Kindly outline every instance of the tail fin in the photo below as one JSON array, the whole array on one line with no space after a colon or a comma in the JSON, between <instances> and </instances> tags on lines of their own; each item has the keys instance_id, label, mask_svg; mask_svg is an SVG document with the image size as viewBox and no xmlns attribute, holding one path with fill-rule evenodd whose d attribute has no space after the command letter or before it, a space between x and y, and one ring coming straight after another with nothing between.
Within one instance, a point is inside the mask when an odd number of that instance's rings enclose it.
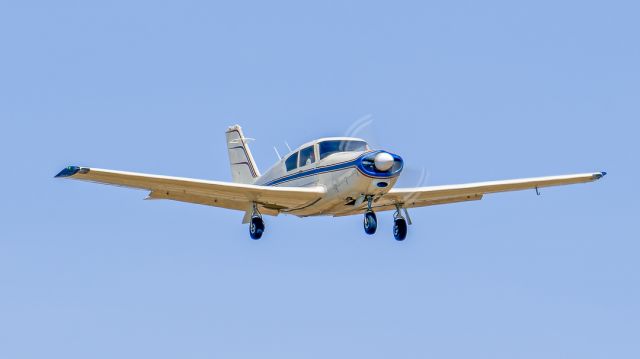
<instances>
[{"instance_id":1,"label":"tail fin","mask_svg":"<svg viewBox=\"0 0 640 359\"><path fill-rule=\"evenodd\" d=\"M232 176L233 182L237 183L250 184L254 183L256 179L260 177L260 173L256 165L247 143L248 139L244 137L242 129L239 125L235 125L228 128L226 132L226 137Z\"/></svg>"}]
</instances>

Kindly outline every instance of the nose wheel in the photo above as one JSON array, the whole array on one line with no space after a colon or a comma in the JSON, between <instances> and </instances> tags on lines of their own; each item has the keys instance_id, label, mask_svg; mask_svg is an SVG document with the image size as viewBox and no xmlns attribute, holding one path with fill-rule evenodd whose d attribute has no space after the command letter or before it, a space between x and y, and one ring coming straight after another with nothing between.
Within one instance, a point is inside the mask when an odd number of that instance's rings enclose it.
<instances>
[{"instance_id":1,"label":"nose wheel","mask_svg":"<svg viewBox=\"0 0 640 359\"><path fill-rule=\"evenodd\" d=\"M372 209L373 197L368 195L366 199L367 201L367 210L364 215L364 229L366 234L371 235L375 234L377 227L377 217Z\"/></svg>"},{"instance_id":2,"label":"nose wheel","mask_svg":"<svg viewBox=\"0 0 640 359\"><path fill-rule=\"evenodd\" d=\"M367 235L374 235L377 229L377 218L374 212L372 211L367 211L364 216L364 223L363 221L365 233L369 234Z\"/></svg>"}]
</instances>

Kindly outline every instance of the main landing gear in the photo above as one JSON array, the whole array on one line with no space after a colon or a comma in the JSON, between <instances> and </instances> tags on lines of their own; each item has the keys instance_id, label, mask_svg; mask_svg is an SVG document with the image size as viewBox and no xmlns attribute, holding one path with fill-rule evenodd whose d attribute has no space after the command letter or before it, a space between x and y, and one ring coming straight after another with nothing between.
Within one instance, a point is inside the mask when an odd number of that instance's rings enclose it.
<instances>
[{"instance_id":1,"label":"main landing gear","mask_svg":"<svg viewBox=\"0 0 640 359\"><path fill-rule=\"evenodd\" d=\"M394 223L393 230L394 238L398 241L404 241L406 238L408 230L407 223L401 212L401 207L398 205L396 206L397 210L394 214Z\"/></svg>"},{"instance_id":2,"label":"main landing gear","mask_svg":"<svg viewBox=\"0 0 640 359\"><path fill-rule=\"evenodd\" d=\"M250 235L252 239L257 240L261 238L263 234L265 229L265 225L261 214L258 209L256 204L254 204L249 228Z\"/></svg>"},{"instance_id":3,"label":"main landing gear","mask_svg":"<svg viewBox=\"0 0 640 359\"><path fill-rule=\"evenodd\" d=\"M400 205L396 205L396 211L394 214L394 223L393 230L394 238L398 241L405 241L408 231L408 225L412 223L405 208L404 212L407 217L407 220L402 214L403 209ZM373 198L371 197L367 197L368 204L367 209L364 215L364 229L366 234L371 235L375 233L377 228L377 218L375 213L372 209L372 204Z\"/></svg>"}]
</instances>

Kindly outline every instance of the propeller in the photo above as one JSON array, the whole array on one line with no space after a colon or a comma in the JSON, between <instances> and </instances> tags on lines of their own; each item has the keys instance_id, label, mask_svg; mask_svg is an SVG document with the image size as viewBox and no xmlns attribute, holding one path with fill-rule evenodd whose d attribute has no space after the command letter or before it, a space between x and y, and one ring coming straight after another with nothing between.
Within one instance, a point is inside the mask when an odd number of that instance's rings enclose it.
<instances>
[{"instance_id":1,"label":"propeller","mask_svg":"<svg viewBox=\"0 0 640 359\"><path fill-rule=\"evenodd\" d=\"M344 136L351 137L361 138L367 141L370 146L375 149L392 149L393 145L385 145L379 139L384 137L379 136L373 115L368 114L353 121L346 131ZM404 187L421 187L426 186L429 178L429 173L424 165L418 166L409 165L405 162L404 168L395 187L403 188ZM373 165L379 170L384 171L388 170L393 164L393 157L387 153L380 153L375 157Z\"/></svg>"}]
</instances>

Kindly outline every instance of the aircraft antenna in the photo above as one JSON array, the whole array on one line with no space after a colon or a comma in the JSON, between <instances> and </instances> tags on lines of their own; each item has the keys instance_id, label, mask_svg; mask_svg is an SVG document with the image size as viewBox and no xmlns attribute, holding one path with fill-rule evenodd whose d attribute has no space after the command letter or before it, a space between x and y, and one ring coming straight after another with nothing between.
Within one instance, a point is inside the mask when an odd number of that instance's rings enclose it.
<instances>
[{"instance_id":1,"label":"aircraft antenna","mask_svg":"<svg viewBox=\"0 0 640 359\"><path fill-rule=\"evenodd\" d=\"M285 141L285 144L289 151L290 152L292 152L292 150L288 143L288 142Z\"/></svg>"},{"instance_id":2,"label":"aircraft antenna","mask_svg":"<svg viewBox=\"0 0 640 359\"><path fill-rule=\"evenodd\" d=\"M276 147L275 145L273 148L279 160L283 159L282 158L277 148Z\"/></svg>"}]
</instances>

